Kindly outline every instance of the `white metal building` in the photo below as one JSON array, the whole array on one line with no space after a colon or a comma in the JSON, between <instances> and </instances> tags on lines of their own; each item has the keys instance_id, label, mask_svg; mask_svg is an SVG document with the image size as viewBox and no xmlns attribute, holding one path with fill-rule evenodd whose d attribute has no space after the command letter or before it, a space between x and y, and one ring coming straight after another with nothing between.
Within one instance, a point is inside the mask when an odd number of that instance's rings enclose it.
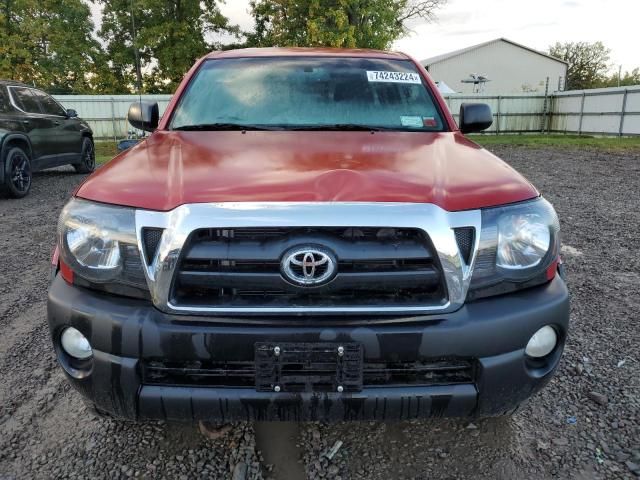
<instances>
[{"instance_id":1,"label":"white metal building","mask_svg":"<svg viewBox=\"0 0 640 480\"><path fill-rule=\"evenodd\" d=\"M505 94L528 93L544 93L547 79L549 79L549 93L563 89L566 79L567 63L561 60L504 38L493 40L420 61L427 69L434 80L444 82L459 93ZM470 80L472 75L476 77L486 77L489 81L480 85L461 82L465 80Z\"/></svg>"}]
</instances>

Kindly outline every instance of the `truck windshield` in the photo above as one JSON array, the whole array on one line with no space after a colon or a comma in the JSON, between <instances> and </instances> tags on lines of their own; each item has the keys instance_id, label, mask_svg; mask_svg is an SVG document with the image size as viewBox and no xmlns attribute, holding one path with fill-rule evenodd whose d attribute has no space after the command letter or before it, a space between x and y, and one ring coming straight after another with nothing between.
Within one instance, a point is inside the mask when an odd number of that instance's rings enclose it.
<instances>
[{"instance_id":1,"label":"truck windshield","mask_svg":"<svg viewBox=\"0 0 640 480\"><path fill-rule=\"evenodd\" d=\"M171 120L170 128L176 130L359 130L428 131L443 131L445 126L427 86L412 61L363 58L269 57L208 60L201 67L182 96Z\"/></svg>"}]
</instances>

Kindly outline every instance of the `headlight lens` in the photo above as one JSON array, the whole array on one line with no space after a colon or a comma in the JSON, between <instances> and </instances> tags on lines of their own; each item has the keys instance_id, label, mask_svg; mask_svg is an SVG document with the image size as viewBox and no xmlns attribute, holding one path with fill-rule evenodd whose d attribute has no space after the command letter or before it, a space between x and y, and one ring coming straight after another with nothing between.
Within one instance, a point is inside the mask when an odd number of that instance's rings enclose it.
<instances>
[{"instance_id":1,"label":"headlight lens","mask_svg":"<svg viewBox=\"0 0 640 480\"><path fill-rule=\"evenodd\" d=\"M535 200L501 207L483 209L482 214L482 227L480 235L479 244L468 296L469 300L512 291L540 284L547 281L546 270L558 258L560 237L558 218L551 204L544 199L540 198Z\"/></svg>"},{"instance_id":2,"label":"headlight lens","mask_svg":"<svg viewBox=\"0 0 640 480\"><path fill-rule=\"evenodd\" d=\"M94 225L88 224L69 227L66 232L66 241L70 251L78 263L84 267L91 269L104 270L116 270L120 265L121 261L119 241L109 238L109 231L97 228Z\"/></svg>"},{"instance_id":3,"label":"headlight lens","mask_svg":"<svg viewBox=\"0 0 640 480\"><path fill-rule=\"evenodd\" d=\"M550 226L546 217L537 213L527 214L504 215L498 221L497 266L501 268L520 270L534 267L540 263L549 250L551 239Z\"/></svg>"},{"instance_id":4,"label":"headlight lens","mask_svg":"<svg viewBox=\"0 0 640 480\"><path fill-rule=\"evenodd\" d=\"M105 205L77 199L73 199L64 208L61 215L58 228L59 241L62 260L80 277L86 281L98 284L122 284L146 289L146 284L135 231L135 211L129 208Z\"/></svg>"}]
</instances>

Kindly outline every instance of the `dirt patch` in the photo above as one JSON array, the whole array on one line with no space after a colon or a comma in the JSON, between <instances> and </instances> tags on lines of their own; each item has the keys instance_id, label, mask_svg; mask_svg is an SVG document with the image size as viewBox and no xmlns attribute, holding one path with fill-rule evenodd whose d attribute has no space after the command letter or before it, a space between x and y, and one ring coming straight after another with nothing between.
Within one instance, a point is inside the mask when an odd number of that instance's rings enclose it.
<instances>
[{"instance_id":1,"label":"dirt patch","mask_svg":"<svg viewBox=\"0 0 640 480\"><path fill-rule=\"evenodd\" d=\"M640 471L640 363L640 256L640 197L640 155L636 153L496 147L494 151L530 179L556 207L561 219L565 259L572 297L570 336L559 371L549 385L511 418L478 420L431 420L386 424L373 423L320 425L315 423L300 425L296 436L276 442L289 450L289 456L272 448L262 463L259 448L280 430L260 427L257 446L253 424L239 423L221 439L207 440L192 426L117 423L92 417L56 365L45 318L50 255L58 214L67 198L83 177L67 169L35 175L32 194L23 200L0 200L0 248L3 253L0 281L0 479L73 477L116 478L260 478L286 471L303 472L309 478L494 478L631 478ZM343 443L331 459L326 455L339 440ZM271 458L280 463L269 470Z\"/></svg>"}]
</instances>

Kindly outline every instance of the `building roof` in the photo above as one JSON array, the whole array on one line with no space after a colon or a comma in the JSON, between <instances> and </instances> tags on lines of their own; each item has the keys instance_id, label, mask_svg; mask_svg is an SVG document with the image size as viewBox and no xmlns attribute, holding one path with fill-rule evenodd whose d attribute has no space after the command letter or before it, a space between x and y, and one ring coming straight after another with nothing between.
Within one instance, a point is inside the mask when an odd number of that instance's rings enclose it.
<instances>
[{"instance_id":1,"label":"building roof","mask_svg":"<svg viewBox=\"0 0 640 480\"><path fill-rule=\"evenodd\" d=\"M420 62L423 65L432 65L457 56L486 46L493 43L502 41L518 47L567 65L568 63L565 61L531 48L504 38L499 38L457 50L425 59Z\"/></svg>"},{"instance_id":2,"label":"building roof","mask_svg":"<svg viewBox=\"0 0 640 480\"><path fill-rule=\"evenodd\" d=\"M271 47L273 48L251 48L221 51L215 51L208 54L206 58L232 58L255 57L301 56L346 57L362 57L392 59L406 59L408 58L404 53L367 49L316 48L288 47L290 48Z\"/></svg>"}]
</instances>

